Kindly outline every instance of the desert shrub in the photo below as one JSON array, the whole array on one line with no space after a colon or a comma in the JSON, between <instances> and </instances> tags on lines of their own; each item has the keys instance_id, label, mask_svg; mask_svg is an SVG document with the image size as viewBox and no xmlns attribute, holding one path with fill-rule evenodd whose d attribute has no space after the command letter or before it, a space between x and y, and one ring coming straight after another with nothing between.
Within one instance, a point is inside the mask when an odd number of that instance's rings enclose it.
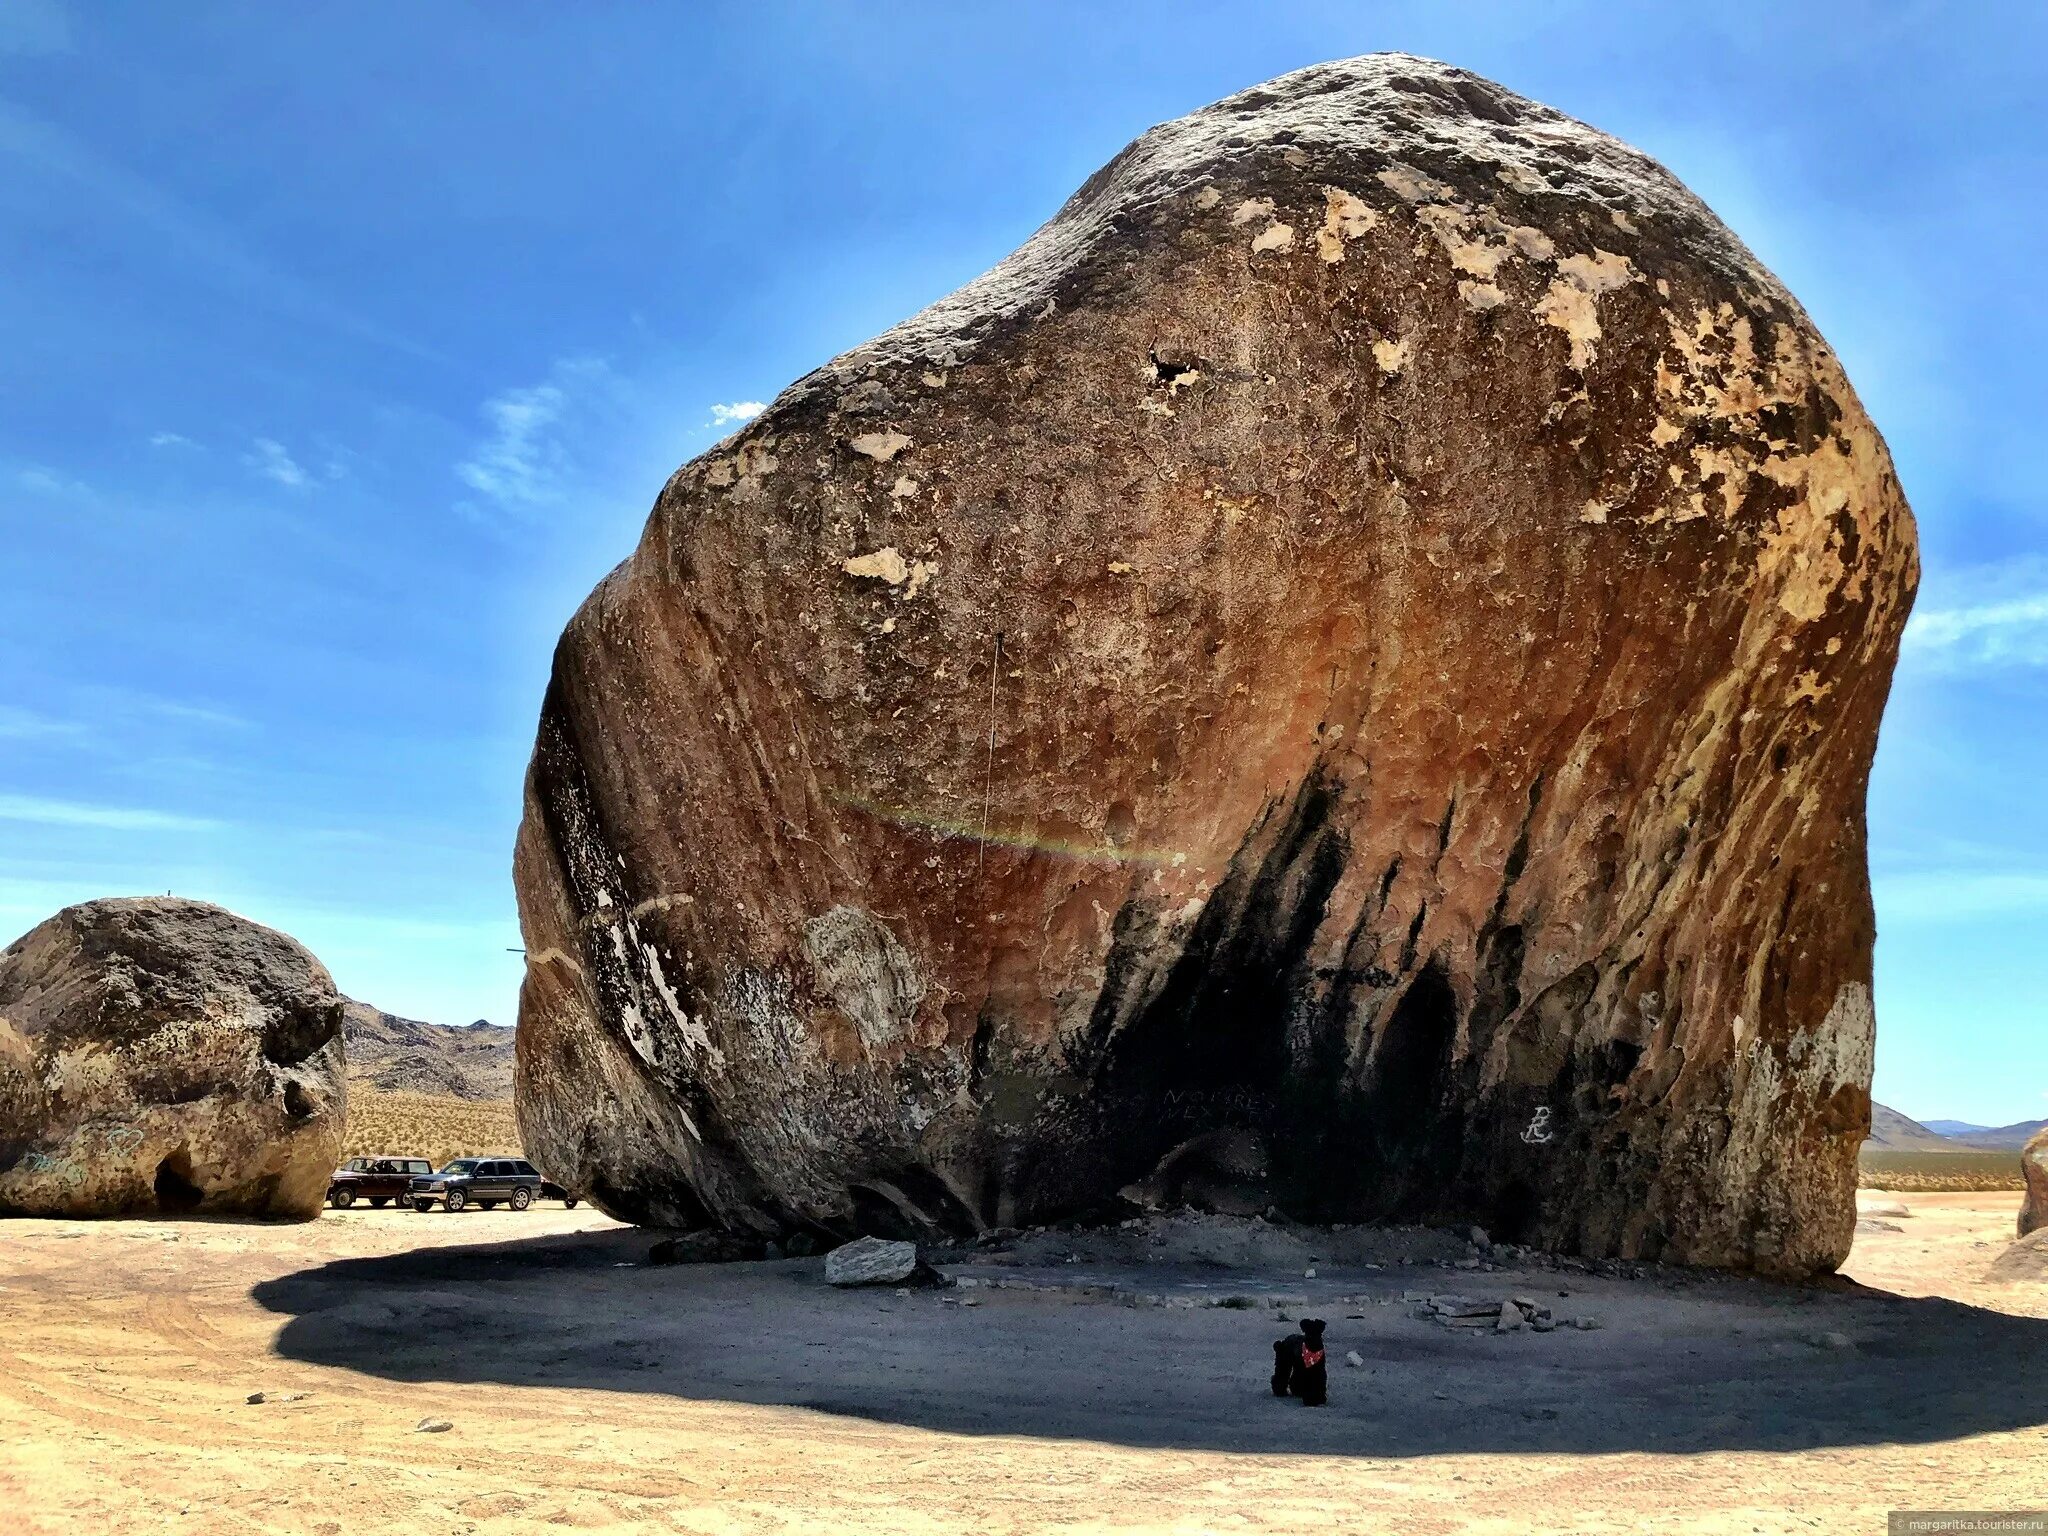
<instances>
[{"instance_id":1,"label":"desert shrub","mask_svg":"<svg viewBox=\"0 0 2048 1536\"><path fill-rule=\"evenodd\" d=\"M1895 1149L1866 1149L1859 1158L1859 1187L1895 1191L1980 1191L2017 1190L2024 1187L2018 1152L1994 1151L1929 1152Z\"/></svg>"},{"instance_id":2,"label":"desert shrub","mask_svg":"<svg viewBox=\"0 0 2048 1536\"><path fill-rule=\"evenodd\" d=\"M438 1167L453 1157L470 1154L519 1156L521 1149L511 1102L481 1101L403 1092L380 1092L358 1086L352 1087L344 1145L344 1156L384 1153L426 1157Z\"/></svg>"}]
</instances>

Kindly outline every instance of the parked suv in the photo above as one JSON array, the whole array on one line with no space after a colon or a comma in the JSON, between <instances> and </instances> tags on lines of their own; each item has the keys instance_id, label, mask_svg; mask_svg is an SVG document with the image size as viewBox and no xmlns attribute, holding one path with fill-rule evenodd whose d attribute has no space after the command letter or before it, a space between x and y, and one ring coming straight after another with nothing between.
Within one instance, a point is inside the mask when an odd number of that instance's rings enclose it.
<instances>
[{"instance_id":1,"label":"parked suv","mask_svg":"<svg viewBox=\"0 0 2048 1536\"><path fill-rule=\"evenodd\" d=\"M503 1202L516 1210L525 1210L542 1192L542 1179L528 1162L506 1158L457 1158L435 1173L410 1180L410 1197L415 1209L425 1213L439 1200L446 1211L459 1212L472 1204L488 1211Z\"/></svg>"},{"instance_id":2,"label":"parked suv","mask_svg":"<svg viewBox=\"0 0 2048 1536\"><path fill-rule=\"evenodd\" d=\"M337 1208L348 1208L359 1198L378 1208L395 1201L402 1204L408 1200L414 1177L432 1172L427 1159L401 1156L363 1156L350 1159L333 1174L327 1194L328 1203Z\"/></svg>"}]
</instances>

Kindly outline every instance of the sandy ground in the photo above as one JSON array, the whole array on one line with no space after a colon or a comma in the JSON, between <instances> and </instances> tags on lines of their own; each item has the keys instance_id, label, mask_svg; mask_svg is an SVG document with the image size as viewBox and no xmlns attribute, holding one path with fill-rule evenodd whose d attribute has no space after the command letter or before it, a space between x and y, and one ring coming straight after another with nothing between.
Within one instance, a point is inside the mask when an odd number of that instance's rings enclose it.
<instances>
[{"instance_id":1,"label":"sandy ground","mask_svg":"<svg viewBox=\"0 0 2048 1536\"><path fill-rule=\"evenodd\" d=\"M303 1226L15 1221L0 1225L0 1532L515 1533L569 1527L605 1532L1488 1532L1883 1532L1888 1508L2007 1508L2048 1502L2048 1283L1997 1285L1982 1278L2010 1237L2017 1195L1865 1196L1909 1211L1860 1237L1847 1284L1798 1289L1655 1270L1639 1279L1536 1268L1452 1269L1460 1243L1284 1235L1200 1254L1138 1234L1045 1239L954 1271L976 1285L932 1292L836 1292L821 1284L818 1260L686 1268L645 1267L648 1237L582 1210L419 1215L357 1208ZM1476 1335L1416 1319L1403 1290L1532 1296L1599 1329ZM1305 1306L1330 1320L1332 1403L1316 1411L1269 1396L1270 1343Z\"/></svg>"}]
</instances>

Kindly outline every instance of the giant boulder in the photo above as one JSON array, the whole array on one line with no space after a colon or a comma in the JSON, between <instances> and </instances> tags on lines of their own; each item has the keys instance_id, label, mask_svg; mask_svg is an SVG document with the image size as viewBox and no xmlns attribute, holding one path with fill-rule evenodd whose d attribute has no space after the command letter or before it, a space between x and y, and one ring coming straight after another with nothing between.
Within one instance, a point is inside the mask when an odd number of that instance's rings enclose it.
<instances>
[{"instance_id":1,"label":"giant boulder","mask_svg":"<svg viewBox=\"0 0 2048 1536\"><path fill-rule=\"evenodd\" d=\"M2021 1154L2021 1163L2025 1194L2018 1218L2018 1236L2023 1238L2035 1231L2048 1226L2048 1130L2043 1130L2028 1141Z\"/></svg>"},{"instance_id":2,"label":"giant boulder","mask_svg":"<svg viewBox=\"0 0 2048 1536\"><path fill-rule=\"evenodd\" d=\"M1795 1273L1830 1268L1848 1251L1874 1035L1864 797L1878 723L1917 574L1915 533L1884 445L1801 307L1696 197L1629 146L1462 71L1406 56L1375 56L1296 72L1145 134L993 272L793 385L751 426L674 474L635 549L569 623L543 704L515 865L528 957L518 1037L517 1109L529 1154L620 1217L772 1230L955 1231L1101 1211L1119 1190L1259 1179L1298 1218L1476 1220L1507 1241Z\"/></svg>"},{"instance_id":3,"label":"giant boulder","mask_svg":"<svg viewBox=\"0 0 2048 1536\"><path fill-rule=\"evenodd\" d=\"M0 952L0 1214L91 1216L221 1214L307 1219L318 1212L341 1146L346 1109L341 1000L321 963L290 938L203 902L155 897L93 901L63 910Z\"/></svg>"}]
</instances>

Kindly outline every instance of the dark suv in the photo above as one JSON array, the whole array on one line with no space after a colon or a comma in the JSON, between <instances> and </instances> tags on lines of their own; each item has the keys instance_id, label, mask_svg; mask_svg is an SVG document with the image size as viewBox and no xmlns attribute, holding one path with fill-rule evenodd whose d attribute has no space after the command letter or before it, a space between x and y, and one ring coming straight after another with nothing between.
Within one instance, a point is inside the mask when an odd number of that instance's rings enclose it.
<instances>
[{"instance_id":1,"label":"dark suv","mask_svg":"<svg viewBox=\"0 0 2048 1536\"><path fill-rule=\"evenodd\" d=\"M362 1156L350 1159L333 1174L327 1193L328 1203L337 1208L346 1208L365 1198L372 1207L382 1207L393 1201L403 1204L409 1199L414 1177L432 1172L427 1159L399 1156Z\"/></svg>"},{"instance_id":2,"label":"dark suv","mask_svg":"<svg viewBox=\"0 0 2048 1536\"><path fill-rule=\"evenodd\" d=\"M522 1211L541 1195L543 1180L529 1162L507 1158L458 1158L448 1163L439 1172L410 1180L410 1197L416 1211L429 1211L438 1200L447 1211L456 1212L473 1205L489 1211L502 1202Z\"/></svg>"}]
</instances>

